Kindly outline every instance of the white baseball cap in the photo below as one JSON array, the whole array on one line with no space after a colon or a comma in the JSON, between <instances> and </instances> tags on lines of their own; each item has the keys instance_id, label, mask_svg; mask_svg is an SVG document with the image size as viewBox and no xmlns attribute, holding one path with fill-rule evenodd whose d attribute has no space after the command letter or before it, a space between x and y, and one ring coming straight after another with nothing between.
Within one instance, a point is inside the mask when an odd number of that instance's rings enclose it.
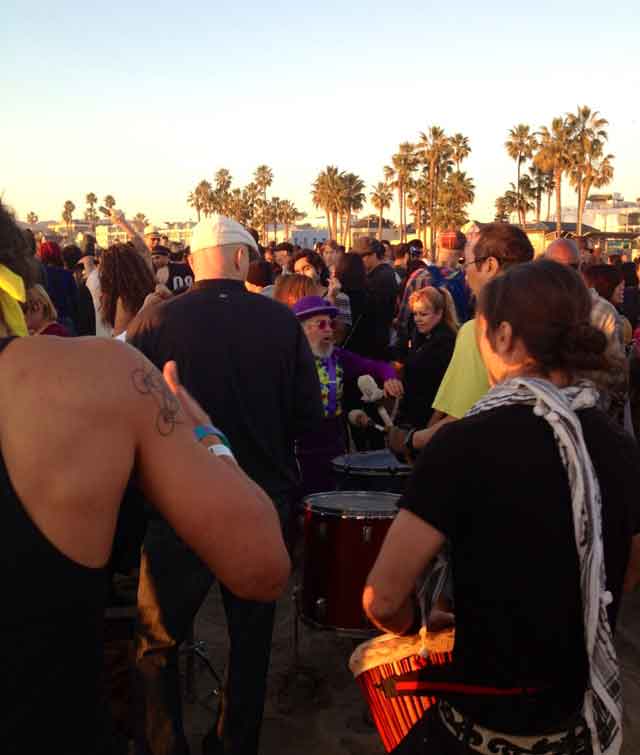
<instances>
[{"instance_id":1,"label":"white baseball cap","mask_svg":"<svg viewBox=\"0 0 640 755\"><path fill-rule=\"evenodd\" d=\"M202 249L227 245L240 244L245 245L258 252L258 246L253 236L238 222L230 218L218 214L214 214L203 219L193 228L190 245L191 255Z\"/></svg>"},{"instance_id":2,"label":"white baseball cap","mask_svg":"<svg viewBox=\"0 0 640 755\"><path fill-rule=\"evenodd\" d=\"M144 229L143 236L149 236L160 237L160 233L157 226L153 225L147 225Z\"/></svg>"}]
</instances>

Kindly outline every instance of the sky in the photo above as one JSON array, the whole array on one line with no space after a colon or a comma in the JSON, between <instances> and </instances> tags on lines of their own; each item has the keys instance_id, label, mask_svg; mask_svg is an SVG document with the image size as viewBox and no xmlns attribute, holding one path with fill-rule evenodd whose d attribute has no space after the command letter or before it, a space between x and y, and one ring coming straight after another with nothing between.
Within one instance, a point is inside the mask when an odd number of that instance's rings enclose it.
<instances>
[{"instance_id":1,"label":"sky","mask_svg":"<svg viewBox=\"0 0 640 755\"><path fill-rule=\"evenodd\" d=\"M82 213L86 193L111 194L129 217L143 211L153 223L194 217L185 198L201 179L212 180L216 169L227 167L238 186L249 182L256 165L267 163L275 173L271 194L293 200L312 222L322 214L311 205L310 186L320 170L330 164L362 176L370 191L401 141L414 141L432 124L469 136L473 154L462 167L476 182L476 200L469 214L480 221L492 219L495 199L515 179L516 169L503 147L509 128L523 122L535 128L585 103L610 121L608 151L615 155L615 179L609 188L632 200L640 196L640 60L636 3L623 0L612 6L591 0L541 0L529 6L495 0L436 3L431 0L310 3L290 0L218 2L193 1L90 4L73 0L54 2L7 0L0 28L0 196L22 219L32 210L42 219L59 218L65 200L71 199ZM565 203L576 205L567 186Z\"/></svg>"}]
</instances>

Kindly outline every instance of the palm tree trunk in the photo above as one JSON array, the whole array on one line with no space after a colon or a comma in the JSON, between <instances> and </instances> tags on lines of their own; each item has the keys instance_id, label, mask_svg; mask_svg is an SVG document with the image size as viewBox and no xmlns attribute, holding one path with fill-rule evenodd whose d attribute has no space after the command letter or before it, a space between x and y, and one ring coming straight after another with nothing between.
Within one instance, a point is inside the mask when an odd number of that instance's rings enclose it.
<instances>
[{"instance_id":1,"label":"palm tree trunk","mask_svg":"<svg viewBox=\"0 0 640 755\"><path fill-rule=\"evenodd\" d=\"M378 224L378 234L377 232L378 241L382 241L383 219L383 209L381 208L379 213Z\"/></svg>"},{"instance_id":2,"label":"palm tree trunk","mask_svg":"<svg viewBox=\"0 0 640 755\"><path fill-rule=\"evenodd\" d=\"M579 225L577 229L577 235L582 235L582 221L587 198L591 188L591 181L588 177L584 179L584 182L580 196L579 211Z\"/></svg>"},{"instance_id":3,"label":"palm tree trunk","mask_svg":"<svg viewBox=\"0 0 640 755\"><path fill-rule=\"evenodd\" d=\"M556 173L556 237L559 238L561 234L561 184L562 172L558 171Z\"/></svg>"},{"instance_id":4,"label":"palm tree trunk","mask_svg":"<svg viewBox=\"0 0 640 755\"><path fill-rule=\"evenodd\" d=\"M524 225L522 218L522 209L520 199L520 184L521 164L521 160L519 155L517 162L517 174L516 197L516 204L518 215L519 220L521 225Z\"/></svg>"},{"instance_id":5,"label":"palm tree trunk","mask_svg":"<svg viewBox=\"0 0 640 755\"><path fill-rule=\"evenodd\" d=\"M351 245L350 242L351 220L351 212L348 210L346 218L345 231L343 241L343 246L348 249Z\"/></svg>"},{"instance_id":6,"label":"palm tree trunk","mask_svg":"<svg viewBox=\"0 0 640 755\"><path fill-rule=\"evenodd\" d=\"M550 218L550 213L551 201L553 190L551 190L547 192L547 205L546 222L549 222Z\"/></svg>"},{"instance_id":7,"label":"palm tree trunk","mask_svg":"<svg viewBox=\"0 0 640 755\"><path fill-rule=\"evenodd\" d=\"M538 188L536 191L536 223L540 223L541 209L542 191Z\"/></svg>"},{"instance_id":8,"label":"palm tree trunk","mask_svg":"<svg viewBox=\"0 0 640 755\"><path fill-rule=\"evenodd\" d=\"M330 213L328 208L325 208L325 211L327 223L327 227L329 239L332 239L331 218Z\"/></svg>"},{"instance_id":9,"label":"palm tree trunk","mask_svg":"<svg viewBox=\"0 0 640 755\"><path fill-rule=\"evenodd\" d=\"M583 208L582 195L583 193L582 176L581 173L578 177L578 189L577 187L578 208L576 222L576 232L579 237L581 235L582 223L582 212Z\"/></svg>"}]
</instances>

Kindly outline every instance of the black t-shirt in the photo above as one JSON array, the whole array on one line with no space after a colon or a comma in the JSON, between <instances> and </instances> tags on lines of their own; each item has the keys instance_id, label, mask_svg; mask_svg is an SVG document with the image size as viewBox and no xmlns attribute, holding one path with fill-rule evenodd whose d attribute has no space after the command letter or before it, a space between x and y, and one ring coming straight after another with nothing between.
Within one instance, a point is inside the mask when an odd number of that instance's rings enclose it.
<instances>
[{"instance_id":1,"label":"black t-shirt","mask_svg":"<svg viewBox=\"0 0 640 755\"><path fill-rule=\"evenodd\" d=\"M369 295L369 303L365 315L367 321L365 325L368 335L368 342L362 345L360 353L364 356L375 359L386 360L389 355L390 332L395 310L398 287L393 267L385 263L381 263L367 275L367 291Z\"/></svg>"},{"instance_id":2,"label":"black t-shirt","mask_svg":"<svg viewBox=\"0 0 640 755\"><path fill-rule=\"evenodd\" d=\"M167 286L171 292L176 292L189 288L193 285L194 279L193 272L188 264L176 262L169 262L168 266L169 274L167 282Z\"/></svg>"},{"instance_id":3,"label":"black t-shirt","mask_svg":"<svg viewBox=\"0 0 640 755\"><path fill-rule=\"evenodd\" d=\"M581 592L568 481L551 428L526 405L497 408L443 427L421 454L400 505L433 525L451 540L457 637L451 674L467 682L500 687L543 687L542 693L510 698L460 696L450 701L481 724L503 732L537 732L560 724L581 707L588 671L584 642ZM605 563L608 587L614 596L609 619L616 618L632 534L640 531L635 475L640 467L640 455L635 443L596 408L579 412L585 438L601 488Z\"/></svg>"},{"instance_id":4,"label":"black t-shirt","mask_svg":"<svg viewBox=\"0 0 640 755\"><path fill-rule=\"evenodd\" d=\"M229 280L206 280L197 282L190 291L160 304L143 310L128 329L128 341L143 352L160 370L167 360L175 360L183 383L228 438L238 462L245 472L272 496L291 493L300 480L294 452L294 441L315 428L322 420L321 394L316 368L305 334L293 313L283 305L266 297L247 292L242 282Z\"/></svg>"}]
</instances>

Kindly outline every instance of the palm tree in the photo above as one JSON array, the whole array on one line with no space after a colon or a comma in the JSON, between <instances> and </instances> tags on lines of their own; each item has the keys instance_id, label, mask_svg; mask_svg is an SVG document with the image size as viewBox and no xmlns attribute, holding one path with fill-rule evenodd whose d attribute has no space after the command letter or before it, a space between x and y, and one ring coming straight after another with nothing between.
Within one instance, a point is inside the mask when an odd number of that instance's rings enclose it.
<instances>
[{"instance_id":1,"label":"palm tree","mask_svg":"<svg viewBox=\"0 0 640 755\"><path fill-rule=\"evenodd\" d=\"M71 233L70 232L71 225L73 218L73 213L76 208L75 204L71 200L67 200L64 204L62 216L62 219L65 223L67 227L67 234Z\"/></svg>"},{"instance_id":2,"label":"palm tree","mask_svg":"<svg viewBox=\"0 0 640 755\"><path fill-rule=\"evenodd\" d=\"M416 179L411 179L409 191L406 196L406 202L414 217L415 230L417 235L426 243L426 229L428 222L427 210L429 205L430 185L426 173L423 168L423 173Z\"/></svg>"},{"instance_id":3,"label":"palm tree","mask_svg":"<svg viewBox=\"0 0 640 755\"><path fill-rule=\"evenodd\" d=\"M247 224L253 226L256 222L256 220L258 205L260 198L260 189L255 181L253 181L246 185L243 190L243 198L247 211Z\"/></svg>"},{"instance_id":4,"label":"palm tree","mask_svg":"<svg viewBox=\"0 0 640 755\"><path fill-rule=\"evenodd\" d=\"M510 189L506 194L509 198L509 203L514 207L514 211L517 213L519 222L524 226L526 225L527 215L529 211L533 210L536 206L529 200L535 197L530 176L527 174L521 175L520 191L518 192L516 186L510 181Z\"/></svg>"},{"instance_id":5,"label":"palm tree","mask_svg":"<svg viewBox=\"0 0 640 755\"><path fill-rule=\"evenodd\" d=\"M393 194L387 183L381 181L374 186L370 196L371 204L378 212L378 230L377 232L378 240L382 240L383 220L383 216L384 210L390 208L393 197Z\"/></svg>"},{"instance_id":6,"label":"palm tree","mask_svg":"<svg viewBox=\"0 0 640 755\"><path fill-rule=\"evenodd\" d=\"M254 181L262 195L263 206L263 210L267 208L267 188L273 184L273 172L269 166L263 164L257 167L254 173ZM263 243L266 243L266 213L263 211Z\"/></svg>"},{"instance_id":7,"label":"palm tree","mask_svg":"<svg viewBox=\"0 0 640 755\"><path fill-rule=\"evenodd\" d=\"M585 201L591 188L601 188L607 185L613 180L614 172L614 168L611 161L614 159L614 156L609 154L602 158L598 163L591 166L588 174L585 174L583 187Z\"/></svg>"},{"instance_id":8,"label":"palm tree","mask_svg":"<svg viewBox=\"0 0 640 755\"><path fill-rule=\"evenodd\" d=\"M501 222L506 223L509 219L510 210L507 199L503 196L499 196L495 201L496 213L494 218L495 222Z\"/></svg>"},{"instance_id":9,"label":"palm tree","mask_svg":"<svg viewBox=\"0 0 640 755\"><path fill-rule=\"evenodd\" d=\"M535 135L530 132L530 127L525 124L519 124L509 130L509 137L505 143L505 148L510 158L516 161L517 165L517 176L516 193L518 197L520 193L521 173L521 169L522 163L532 157L537 144ZM520 224L524 225L524 218L519 217ZM518 200L517 207L522 206Z\"/></svg>"},{"instance_id":10,"label":"palm tree","mask_svg":"<svg viewBox=\"0 0 640 755\"><path fill-rule=\"evenodd\" d=\"M534 157L534 162L542 171L552 171L555 185L556 205L556 234L559 239L561 232L561 187L563 174L569 170L573 153L572 132L563 117L557 117L552 120L551 128L543 126L540 131L540 138L538 150Z\"/></svg>"},{"instance_id":11,"label":"palm tree","mask_svg":"<svg viewBox=\"0 0 640 755\"><path fill-rule=\"evenodd\" d=\"M346 216L346 220L342 237L342 244L350 247L351 219L352 214L361 210L366 199L364 182L360 177L353 173L345 173L342 178L342 190L340 196L340 209Z\"/></svg>"},{"instance_id":12,"label":"palm tree","mask_svg":"<svg viewBox=\"0 0 640 755\"><path fill-rule=\"evenodd\" d=\"M475 186L472 179L463 172L457 171L450 175L442 182L439 193L436 214L439 228L454 228L462 226L468 219L465 209L467 205L473 202L475 197Z\"/></svg>"},{"instance_id":13,"label":"palm tree","mask_svg":"<svg viewBox=\"0 0 640 755\"><path fill-rule=\"evenodd\" d=\"M306 217L306 214L298 210L293 202L289 200L283 200L280 204L280 219L284 226L285 230L285 240L289 240L289 230L291 225L295 225L299 221Z\"/></svg>"},{"instance_id":14,"label":"palm tree","mask_svg":"<svg viewBox=\"0 0 640 755\"><path fill-rule=\"evenodd\" d=\"M343 181L344 173L335 166L330 165L320 172L313 184L311 195L314 206L321 208L325 211L329 235L329 239L337 239L338 223L338 215L340 211L340 199L343 188Z\"/></svg>"},{"instance_id":15,"label":"palm tree","mask_svg":"<svg viewBox=\"0 0 640 755\"><path fill-rule=\"evenodd\" d=\"M31 225L35 225L38 221L38 216L35 212L31 211L30 211L27 216L27 222Z\"/></svg>"},{"instance_id":16,"label":"palm tree","mask_svg":"<svg viewBox=\"0 0 640 755\"><path fill-rule=\"evenodd\" d=\"M273 224L274 232L274 241L277 241L277 228L281 218L281 200L275 196L269 200L267 211L267 215Z\"/></svg>"},{"instance_id":17,"label":"palm tree","mask_svg":"<svg viewBox=\"0 0 640 755\"><path fill-rule=\"evenodd\" d=\"M576 189L578 197L577 228L577 234L581 236L582 217L588 193L592 184L592 180L587 187L584 180L587 175L592 177L594 163L603 156L604 144L608 140L608 135L604 127L608 125L608 121L600 117L598 111L593 111L587 106L577 107L576 113L568 113L566 117L567 128L572 132L573 144L572 163L569 174L571 183ZM611 160L613 156L608 156Z\"/></svg>"},{"instance_id":18,"label":"palm tree","mask_svg":"<svg viewBox=\"0 0 640 755\"><path fill-rule=\"evenodd\" d=\"M228 169L222 168L217 171L214 177L215 185L217 190L223 193L229 192L232 184L232 177Z\"/></svg>"},{"instance_id":19,"label":"palm tree","mask_svg":"<svg viewBox=\"0 0 640 755\"><path fill-rule=\"evenodd\" d=\"M399 213L400 219L399 225L400 229L400 243L406 242L406 205L405 198L413 172L417 169L418 161L415 149L415 145L409 142L400 143L398 152L392 156L391 162L391 166L385 166L384 171L385 178L390 185L397 190L398 194Z\"/></svg>"},{"instance_id":20,"label":"palm tree","mask_svg":"<svg viewBox=\"0 0 640 755\"><path fill-rule=\"evenodd\" d=\"M535 200L536 223L539 223L541 218L541 212L542 198L543 194L548 193L548 185L550 174L542 172L534 163L529 169L528 178L531 193L531 197Z\"/></svg>"},{"instance_id":21,"label":"palm tree","mask_svg":"<svg viewBox=\"0 0 640 755\"><path fill-rule=\"evenodd\" d=\"M86 195L85 199L87 206L84 215L85 219L90 223L92 228L95 234L95 225L98 219L97 213L95 209L95 205L98 201L98 198L95 193L91 192Z\"/></svg>"},{"instance_id":22,"label":"palm tree","mask_svg":"<svg viewBox=\"0 0 640 755\"><path fill-rule=\"evenodd\" d=\"M422 160L427 167L430 190L428 211L430 224L430 244L431 258L435 261L436 239L436 206L440 179L443 174L450 171L451 165L452 146L443 129L434 125L425 132L421 132L418 147Z\"/></svg>"},{"instance_id":23,"label":"palm tree","mask_svg":"<svg viewBox=\"0 0 640 755\"><path fill-rule=\"evenodd\" d=\"M450 139L450 143L452 150L452 159L455 164L457 172L460 170L460 164L470 155L471 151L468 137L467 137L460 133L455 133Z\"/></svg>"},{"instance_id":24,"label":"palm tree","mask_svg":"<svg viewBox=\"0 0 640 755\"><path fill-rule=\"evenodd\" d=\"M110 210L116 205L116 201L114 197L111 195L106 195L103 201L106 208Z\"/></svg>"}]
</instances>

